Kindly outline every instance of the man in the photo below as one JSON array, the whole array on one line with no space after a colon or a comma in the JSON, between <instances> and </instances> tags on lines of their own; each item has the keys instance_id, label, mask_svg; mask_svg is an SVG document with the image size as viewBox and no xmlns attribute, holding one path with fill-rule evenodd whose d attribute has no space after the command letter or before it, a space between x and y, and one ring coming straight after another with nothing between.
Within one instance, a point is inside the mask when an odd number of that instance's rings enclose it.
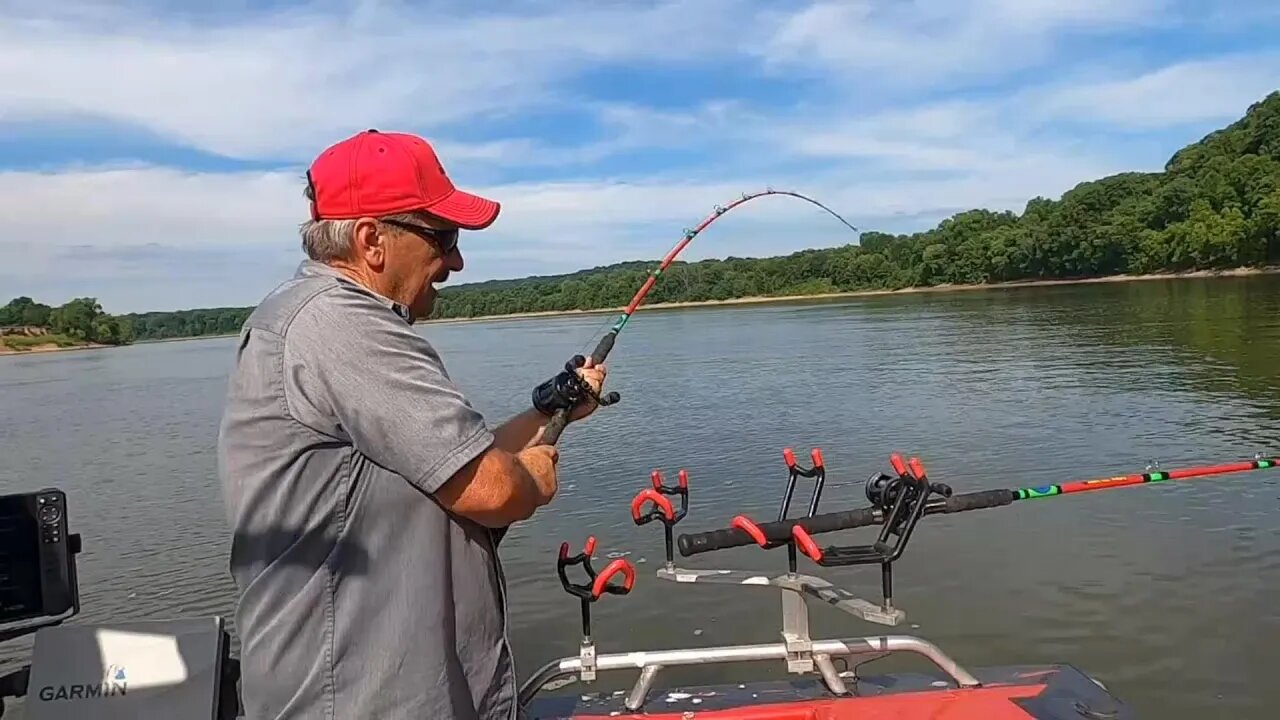
<instances>
[{"instance_id":1,"label":"man","mask_svg":"<svg viewBox=\"0 0 1280 720\"><path fill-rule=\"evenodd\" d=\"M301 230L307 256L295 276L268 295L243 324L218 443L220 475L233 534L230 566L240 592L235 625L241 641L242 700L248 720L506 720L516 717L517 686L507 634L505 585L491 530L527 518L555 496L557 452L537 439L555 407L531 408L492 430L452 382L433 346L411 328L414 320L430 314L438 284L463 267L458 231L485 229L499 215L498 203L455 189L428 142L417 137L367 130L321 153L307 175L312 218ZM600 391L606 368L589 365L579 371L589 388ZM586 398L569 415L575 421L595 411L595 402Z\"/></svg>"}]
</instances>

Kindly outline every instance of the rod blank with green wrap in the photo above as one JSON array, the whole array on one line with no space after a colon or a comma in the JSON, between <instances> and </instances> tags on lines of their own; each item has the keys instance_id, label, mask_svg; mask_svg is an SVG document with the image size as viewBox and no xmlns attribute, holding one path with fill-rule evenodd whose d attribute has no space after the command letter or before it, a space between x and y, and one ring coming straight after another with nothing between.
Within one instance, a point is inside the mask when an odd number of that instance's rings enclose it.
<instances>
[{"instance_id":1,"label":"rod blank with green wrap","mask_svg":"<svg viewBox=\"0 0 1280 720\"><path fill-rule=\"evenodd\" d=\"M1139 474L1075 481L1057 485L1023 488L1013 491L1019 500L1044 498L1062 495L1141 484L1271 468L1276 466L1276 460L1259 458L1252 461L1248 461L1174 470L1166 472L1154 471Z\"/></svg>"}]
</instances>

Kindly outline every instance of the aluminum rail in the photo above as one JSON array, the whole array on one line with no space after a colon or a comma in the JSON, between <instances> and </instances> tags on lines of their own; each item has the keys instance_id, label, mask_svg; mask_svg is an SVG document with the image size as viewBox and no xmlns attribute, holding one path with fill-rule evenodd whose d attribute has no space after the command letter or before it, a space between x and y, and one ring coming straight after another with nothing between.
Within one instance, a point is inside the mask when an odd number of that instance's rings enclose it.
<instances>
[{"instance_id":1,"label":"aluminum rail","mask_svg":"<svg viewBox=\"0 0 1280 720\"><path fill-rule=\"evenodd\" d=\"M787 643L777 643L652 651L641 651L601 654L594 659L596 671L639 669L642 673L627 696L625 703L627 709L633 712L639 709L651 689L659 671L667 667L778 660L786 660L789 654ZM870 656L878 657L895 652L909 652L923 655L945 672L962 688L979 687L979 681L934 644L917 637L904 635L868 637L811 641L813 656L824 658L822 663L824 679L830 684L844 685L837 677L825 677L835 669L830 663L831 658ZM580 657L572 656L549 662L543 666L522 685L519 694L520 705L527 705L549 682L578 673L583 669Z\"/></svg>"}]
</instances>

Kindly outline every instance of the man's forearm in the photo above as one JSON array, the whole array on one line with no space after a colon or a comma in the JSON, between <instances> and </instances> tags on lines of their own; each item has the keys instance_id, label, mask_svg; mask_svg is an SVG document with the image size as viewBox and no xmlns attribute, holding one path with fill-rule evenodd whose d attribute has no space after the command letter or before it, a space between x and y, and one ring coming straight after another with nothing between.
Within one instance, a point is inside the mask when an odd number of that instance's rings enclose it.
<instances>
[{"instance_id":1,"label":"man's forearm","mask_svg":"<svg viewBox=\"0 0 1280 720\"><path fill-rule=\"evenodd\" d=\"M531 445L548 422L550 418L535 409L531 408L514 416L493 430L496 446L511 453L515 453Z\"/></svg>"}]
</instances>

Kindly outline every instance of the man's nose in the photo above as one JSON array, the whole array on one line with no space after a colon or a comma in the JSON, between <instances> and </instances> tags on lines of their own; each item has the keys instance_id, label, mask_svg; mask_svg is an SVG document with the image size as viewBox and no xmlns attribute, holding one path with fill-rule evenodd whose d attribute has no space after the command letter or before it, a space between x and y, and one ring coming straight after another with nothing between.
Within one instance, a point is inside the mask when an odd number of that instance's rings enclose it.
<instances>
[{"instance_id":1,"label":"man's nose","mask_svg":"<svg viewBox=\"0 0 1280 720\"><path fill-rule=\"evenodd\" d=\"M464 267L464 261L461 250L455 247L453 251L447 256L447 267L452 272L460 272Z\"/></svg>"}]
</instances>

